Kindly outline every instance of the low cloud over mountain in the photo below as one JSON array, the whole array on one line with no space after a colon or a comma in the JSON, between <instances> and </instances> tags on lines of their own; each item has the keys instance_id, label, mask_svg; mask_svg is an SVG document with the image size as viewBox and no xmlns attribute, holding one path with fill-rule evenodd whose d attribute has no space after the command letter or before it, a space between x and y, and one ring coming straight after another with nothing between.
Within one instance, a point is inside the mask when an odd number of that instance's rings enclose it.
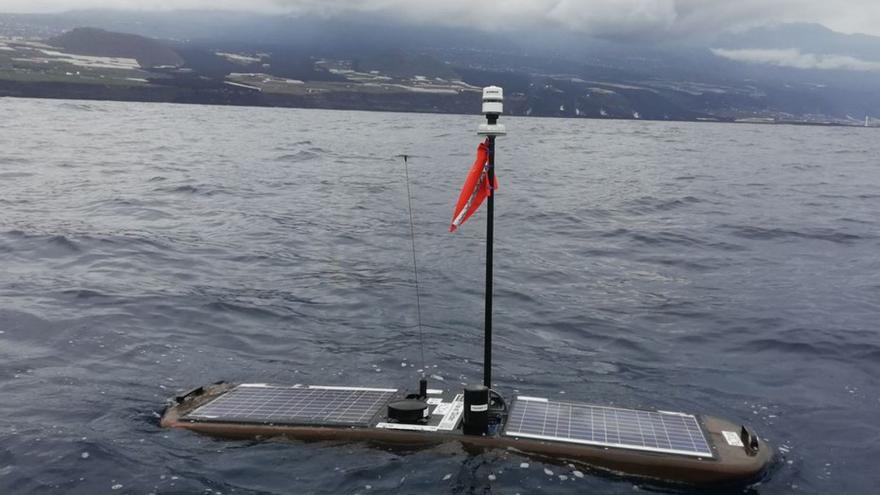
<instances>
[{"instance_id":1,"label":"low cloud over mountain","mask_svg":"<svg viewBox=\"0 0 880 495\"><path fill-rule=\"evenodd\" d=\"M715 55L732 60L742 62L764 64L800 69L837 70L866 71L880 72L880 62L873 62L846 55L826 55L803 53L797 49L717 49L711 49Z\"/></svg>"}]
</instances>

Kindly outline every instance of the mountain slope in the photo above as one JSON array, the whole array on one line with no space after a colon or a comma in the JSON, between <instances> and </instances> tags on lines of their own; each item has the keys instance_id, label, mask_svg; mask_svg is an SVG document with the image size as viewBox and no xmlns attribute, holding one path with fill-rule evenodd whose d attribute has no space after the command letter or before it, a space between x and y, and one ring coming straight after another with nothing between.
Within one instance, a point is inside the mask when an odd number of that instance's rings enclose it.
<instances>
[{"instance_id":1,"label":"mountain slope","mask_svg":"<svg viewBox=\"0 0 880 495\"><path fill-rule=\"evenodd\" d=\"M94 28L76 28L59 36L50 39L49 43L70 53L93 56L133 58L143 67L172 66L182 65L184 61L182 57L170 47L159 41L138 35L112 32Z\"/></svg>"}]
</instances>

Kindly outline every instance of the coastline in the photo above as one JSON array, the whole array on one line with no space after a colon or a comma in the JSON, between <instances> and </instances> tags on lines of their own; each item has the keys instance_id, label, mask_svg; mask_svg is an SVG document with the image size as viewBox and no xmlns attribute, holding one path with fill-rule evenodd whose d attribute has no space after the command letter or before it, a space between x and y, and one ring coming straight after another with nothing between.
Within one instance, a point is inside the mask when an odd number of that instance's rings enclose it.
<instances>
[{"instance_id":1,"label":"coastline","mask_svg":"<svg viewBox=\"0 0 880 495\"><path fill-rule=\"evenodd\" d=\"M186 104L275 108L289 108L381 112L469 115L479 97L477 93L466 92L456 95L446 95L426 93L398 93L376 94L353 92L337 92L314 95L300 95L265 93L243 87L230 85L211 89L153 85L130 85L77 83L42 81L22 81L0 80L0 97L69 100ZM739 120L731 118L672 118L666 119L582 116L529 115L515 104L508 106L509 116L539 118L642 121L653 122L680 122L828 127L869 128L876 127L834 122L816 122L792 120Z\"/></svg>"}]
</instances>

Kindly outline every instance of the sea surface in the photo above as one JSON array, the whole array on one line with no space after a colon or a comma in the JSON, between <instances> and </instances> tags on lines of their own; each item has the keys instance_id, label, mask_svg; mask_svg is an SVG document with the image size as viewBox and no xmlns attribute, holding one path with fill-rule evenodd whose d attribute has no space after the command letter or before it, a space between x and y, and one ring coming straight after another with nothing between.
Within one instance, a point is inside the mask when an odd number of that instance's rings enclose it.
<instances>
[{"instance_id":1,"label":"sea surface","mask_svg":"<svg viewBox=\"0 0 880 495\"><path fill-rule=\"evenodd\" d=\"M184 390L217 380L413 387L424 365L434 385L453 387L481 381L485 212L481 211L456 234L447 233L451 210L474 154L481 117L20 99L0 99L0 493L239 494L631 494L636 491L702 493L665 487L537 461L504 450L471 455L455 444L409 453L359 445L224 441L158 427L166 399ZM880 129L515 118L504 118L510 134L497 142L495 381L501 392L632 407L680 410L723 416L751 425L780 451L771 475L744 493L877 494L880 473ZM423 348L418 329L404 166L398 154L408 154L421 293Z\"/></svg>"}]
</instances>

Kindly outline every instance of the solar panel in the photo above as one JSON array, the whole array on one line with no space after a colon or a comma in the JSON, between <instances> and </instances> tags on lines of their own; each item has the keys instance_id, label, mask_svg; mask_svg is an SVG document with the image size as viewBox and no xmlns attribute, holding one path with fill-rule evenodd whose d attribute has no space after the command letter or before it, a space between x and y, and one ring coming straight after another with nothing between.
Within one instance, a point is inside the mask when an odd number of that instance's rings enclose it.
<instances>
[{"instance_id":1,"label":"solar panel","mask_svg":"<svg viewBox=\"0 0 880 495\"><path fill-rule=\"evenodd\" d=\"M242 384L204 405L185 415L182 419L194 421L302 425L368 426L373 417L387 404L398 390L377 388L301 386L288 387L259 384Z\"/></svg>"},{"instance_id":2,"label":"solar panel","mask_svg":"<svg viewBox=\"0 0 880 495\"><path fill-rule=\"evenodd\" d=\"M503 434L510 436L664 453L677 454L701 457L712 457L712 453L701 428L695 416L679 413L659 411L655 412L597 406L575 403L551 401L547 399L520 396L513 402Z\"/></svg>"}]
</instances>

